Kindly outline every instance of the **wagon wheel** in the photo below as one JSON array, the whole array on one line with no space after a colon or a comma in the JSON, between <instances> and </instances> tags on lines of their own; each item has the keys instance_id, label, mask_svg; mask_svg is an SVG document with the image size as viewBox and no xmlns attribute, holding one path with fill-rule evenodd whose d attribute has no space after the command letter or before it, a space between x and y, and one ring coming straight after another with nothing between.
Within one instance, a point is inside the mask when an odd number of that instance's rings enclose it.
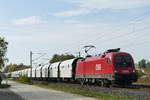
<instances>
[{"instance_id":1,"label":"wagon wheel","mask_svg":"<svg viewBox=\"0 0 150 100\"><path fill-rule=\"evenodd\" d=\"M84 81L85 83L84 79L80 79L80 84L83 85L84 85Z\"/></svg>"},{"instance_id":2,"label":"wagon wheel","mask_svg":"<svg viewBox=\"0 0 150 100\"><path fill-rule=\"evenodd\" d=\"M108 88L111 88L115 86L113 85L115 85L113 81L109 81L108 84Z\"/></svg>"},{"instance_id":3,"label":"wagon wheel","mask_svg":"<svg viewBox=\"0 0 150 100\"><path fill-rule=\"evenodd\" d=\"M107 80L103 80L104 84L104 87L108 87L109 88L113 87L113 85L111 81Z\"/></svg>"},{"instance_id":4,"label":"wagon wheel","mask_svg":"<svg viewBox=\"0 0 150 100\"><path fill-rule=\"evenodd\" d=\"M99 81L99 84L98 82L99 86L103 87L104 85L104 81Z\"/></svg>"}]
</instances>

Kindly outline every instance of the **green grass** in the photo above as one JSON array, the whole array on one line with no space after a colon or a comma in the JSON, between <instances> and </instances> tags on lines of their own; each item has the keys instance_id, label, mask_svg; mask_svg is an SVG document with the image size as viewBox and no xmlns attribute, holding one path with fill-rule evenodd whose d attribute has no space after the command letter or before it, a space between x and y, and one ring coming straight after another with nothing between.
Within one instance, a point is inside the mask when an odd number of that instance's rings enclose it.
<instances>
[{"instance_id":1,"label":"green grass","mask_svg":"<svg viewBox=\"0 0 150 100\"><path fill-rule=\"evenodd\" d=\"M29 81L31 80L26 76L21 76L17 79L16 80L16 81L26 84L33 84Z\"/></svg>"},{"instance_id":2,"label":"green grass","mask_svg":"<svg viewBox=\"0 0 150 100\"><path fill-rule=\"evenodd\" d=\"M9 88L11 86L8 84L0 84L0 88Z\"/></svg>"},{"instance_id":3,"label":"green grass","mask_svg":"<svg viewBox=\"0 0 150 100\"><path fill-rule=\"evenodd\" d=\"M129 98L120 96L116 96L102 93L94 92L89 91L79 90L68 88L64 88L53 85L48 85L38 84L34 84L34 85L45 88L50 88L55 90L67 92L71 93L78 94L90 97L92 97L96 98L100 100L136 100L133 98Z\"/></svg>"},{"instance_id":4,"label":"green grass","mask_svg":"<svg viewBox=\"0 0 150 100\"><path fill-rule=\"evenodd\" d=\"M31 86L31 84L36 86L44 88L57 90L60 91L72 93L81 95L85 96L92 97L96 98L100 100L136 100L133 98L129 98L121 96L112 95L96 92L87 91L83 90L80 90L68 88L63 88L56 85L53 85L49 84L51 85L39 84L34 84L30 83L30 81L25 82L19 79L20 80L16 80L14 81L26 84L30 84ZM15 80L9 79L7 79L13 81ZM23 79L27 80L24 78L23 78Z\"/></svg>"},{"instance_id":5,"label":"green grass","mask_svg":"<svg viewBox=\"0 0 150 100\"><path fill-rule=\"evenodd\" d=\"M30 78L29 80L26 76L22 76L16 79L13 79L9 78L3 79L6 80L13 81L25 84L31 85L34 84L30 82Z\"/></svg>"}]
</instances>

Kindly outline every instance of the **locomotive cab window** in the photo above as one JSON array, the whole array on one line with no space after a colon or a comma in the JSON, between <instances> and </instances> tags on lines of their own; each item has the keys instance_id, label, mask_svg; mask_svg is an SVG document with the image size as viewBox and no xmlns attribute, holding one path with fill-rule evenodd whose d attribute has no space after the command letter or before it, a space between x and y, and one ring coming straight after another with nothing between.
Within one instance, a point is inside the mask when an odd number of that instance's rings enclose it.
<instances>
[{"instance_id":1,"label":"locomotive cab window","mask_svg":"<svg viewBox=\"0 0 150 100\"><path fill-rule=\"evenodd\" d=\"M107 60L108 65L109 64L113 64L112 63L110 59L109 57Z\"/></svg>"},{"instance_id":2,"label":"locomotive cab window","mask_svg":"<svg viewBox=\"0 0 150 100\"><path fill-rule=\"evenodd\" d=\"M116 64L114 64L118 67L131 67L133 65L132 62L132 58L129 56L125 56L121 55L123 56L116 56L115 59Z\"/></svg>"}]
</instances>

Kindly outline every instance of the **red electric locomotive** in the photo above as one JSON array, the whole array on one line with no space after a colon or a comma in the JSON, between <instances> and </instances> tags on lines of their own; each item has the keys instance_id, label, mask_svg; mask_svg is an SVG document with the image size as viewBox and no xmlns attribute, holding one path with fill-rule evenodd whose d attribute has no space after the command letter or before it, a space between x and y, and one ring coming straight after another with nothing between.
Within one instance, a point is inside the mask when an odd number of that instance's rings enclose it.
<instances>
[{"instance_id":1,"label":"red electric locomotive","mask_svg":"<svg viewBox=\"0 0 150 100\"><path fill-rule=\"evenodd\" d=\"M76 68L76 79L78 79L82 84L85 83L95 83L100 84L103 86L110 86L114 84L124 85L128 85L132 83L133 82L137 81L137 75L135 71L135 67L134 62L132 56L128 53L123 52L119 52L120 50L120 48L116 48L118 49L112 49L108 50L103 54L99 56L90 57L86 57L88 58L78 60Z\"/></svg>"}]
</instances>

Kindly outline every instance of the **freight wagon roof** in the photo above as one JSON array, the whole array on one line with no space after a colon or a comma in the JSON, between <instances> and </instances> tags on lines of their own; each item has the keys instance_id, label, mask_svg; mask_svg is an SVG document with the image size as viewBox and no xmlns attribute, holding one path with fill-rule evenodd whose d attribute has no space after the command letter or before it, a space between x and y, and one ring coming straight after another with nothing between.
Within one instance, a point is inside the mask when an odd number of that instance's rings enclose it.
<instances>
[{"instance_id":1,"label":"freight wagon roof","mask_svg":"<svg viewBox=\"0 0 150 100\"><path fill-rule=\"evenodd\" d=\"M42 68L42 66L38 66L40 67L37 67L37 70Z\"/></svg>"},{"instance_id":2,"label":"freight wagon roof","mask_svg":"<svg viewBox=\"0 0 150 100\"><path fill-rule=\"evenodd\" d=\"M49 66L52 67L56 67L61 63L59 62L55 62L57 63L53 63Z\"/></svg>"},{"instance_id":3,"label":"freight wagon roof","mask_svg":"<svg viewBox=\"0 0 150 100\"><path fill-rule=\"evenodd\" d=\"M47 64L42 67L43 68L48 68L49 66L49 64Z\"/></svg>"},{"instance_id":4,"label":"freight wagon roof","mask_svg":"<svg viewBox=\"0 0 150 100\"><path fill-rule=\"evenodd\" d=\"M25 70L25 71L29 70L29 68L23 70Z\"/></svg>"},{"instance_id":5,"label":"freight wagon roof","mask_svg":"<svg viewBox=\"0 0 150 100\"><path fill-rule=\"evenodd\" d=\"M27 68L26 71L30 70L30 68Z\"/></svg>"},{"instance_id":6,"label":"freight wagon roof","mask_svg":"<svg viewBox=\"0 0 150 100\"><path fill-rule=\"evenodd\" d=\"M61 63L60 66L71 65L73 64L71 63L73 63L75 59L68 59L70 60L66 60Z\"/></svg>"},{"instance_id":7,"label":"freight wagon roof","mask_svg":"<svg viewBox=\"0 0 150 100\"><path fill-rule=\"evenodd\" d=\"M37 67L33 67L32 70L36 70Z\"/></svg>"},{"instance_id":8,"label":"freight wagon roof","mask_svg":"<svg viewBox=\"0 0 150 100\"><path fill-rule=\"evenodd\" d=\"M24 70L19 70L23 72L27 69L22 69Z\"/></svg>"}]
</instances>

